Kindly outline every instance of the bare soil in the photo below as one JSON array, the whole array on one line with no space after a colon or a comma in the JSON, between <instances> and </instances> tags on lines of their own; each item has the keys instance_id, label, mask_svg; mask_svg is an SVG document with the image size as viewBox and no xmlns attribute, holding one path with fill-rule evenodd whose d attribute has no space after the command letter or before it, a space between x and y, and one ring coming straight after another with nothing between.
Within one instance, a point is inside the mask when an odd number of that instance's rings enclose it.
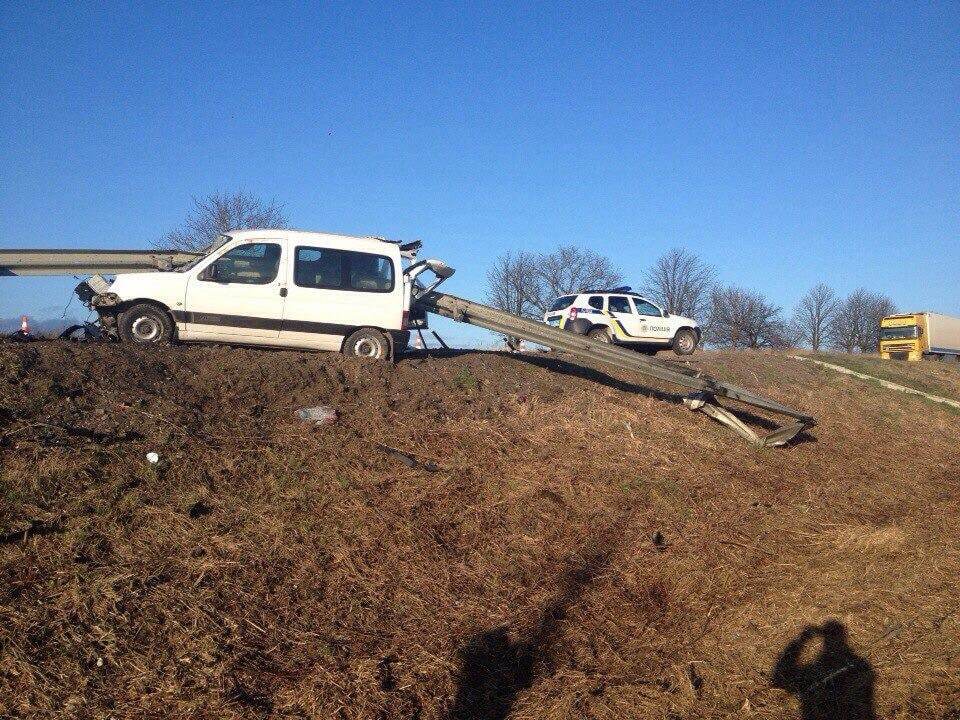
<instances>
[{"instance_id":1,"label":"bare soil","mask_svg":"<svg viewBox=\"0 0 960 720\"><path fill-rule=\"evenodd\" d=\"M584 370L556 358L475 353L409 357L395 366L328 355L182 346L158 353L119 345L0 344L0 716L50 718L644 718L813 717L954 718L960 708L960 419L945 408L773 353L708 353L694 356L694 365L817 416L820 424L787 448L758 450L638 376ZM297 408L330 404L340 412L336 423L314 427L295 418Z\"/></svg>"}]
</instances>

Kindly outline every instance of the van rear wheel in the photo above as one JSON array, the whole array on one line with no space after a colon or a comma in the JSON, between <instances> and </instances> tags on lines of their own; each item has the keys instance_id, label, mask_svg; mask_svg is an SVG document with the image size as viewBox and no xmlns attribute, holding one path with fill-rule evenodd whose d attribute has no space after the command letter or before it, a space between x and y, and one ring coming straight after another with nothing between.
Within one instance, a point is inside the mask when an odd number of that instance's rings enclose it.
<instances>
[{"instance_id":1,"label":"van rear wheel","mask_svg":"<svg viewBox=\"0 0 960 720\"><path fill-rule=\"evenodd\" d=\"M167 344L173 339L174 329L172 318L165 310L155 305L147 303L140 303L123 312L118 325L119 335L124 342L136 344L151 345Z\"/></svg>"},{"instance_id":2,"label":"van rear wheel","mask_svg":"<svg viewBox=\"0 0 960 720\"><path fill-rule=\"evenodd\" d=\"M385 359L389 356L390 348L389 340L381 331L371 328L365 328L352 333L346 340L343 347L343 354L350 356L367 357L375 359Z\"/></svg>"}]
</instances>

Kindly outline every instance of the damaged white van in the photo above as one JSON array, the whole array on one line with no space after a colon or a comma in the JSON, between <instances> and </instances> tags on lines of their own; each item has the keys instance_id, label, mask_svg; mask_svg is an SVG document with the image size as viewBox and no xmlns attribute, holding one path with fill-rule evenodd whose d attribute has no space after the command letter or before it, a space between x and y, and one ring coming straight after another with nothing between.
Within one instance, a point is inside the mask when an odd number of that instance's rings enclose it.
<instances>
[{"instance_id":1,"label":"damaged white van","mask_svg":"<svg viewBox=\"0 0 960 720\"><path fill-rule=\"evenodd\" d=\"M411 327L426 327L425 314L412 307L414 293L427 292L455 272L437 259L413 262L421 243L402 244L377 238L288 230L243 230L220 236L206 253L187 264L159 272L118 274L112 283L97 275L76 288L82 300L98 313L103 331L128 343L157 344L175 341L205 341L334 351L376 358L388 358L406 346ZM427 268L438 277L430 288L423 288L415 278Z\"/></svg>"}]
</instances>

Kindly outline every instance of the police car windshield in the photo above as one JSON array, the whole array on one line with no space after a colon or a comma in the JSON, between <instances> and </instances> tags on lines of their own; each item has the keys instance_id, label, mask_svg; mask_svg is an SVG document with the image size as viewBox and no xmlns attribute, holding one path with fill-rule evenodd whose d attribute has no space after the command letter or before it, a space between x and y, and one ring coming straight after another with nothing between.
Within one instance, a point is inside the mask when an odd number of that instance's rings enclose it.
<instances>
[{"instance_id":1,"label":"police car windshield","mask_svg":"<svg viewBox=\"0 0 960 720\"><path fill-rule=\"evenodd\" d=\"M572 295L565 296L562 296L556 299L550 308L549 312L554 312L562 310L571 305L576 296Z\"/></svg>"}]
</instances>

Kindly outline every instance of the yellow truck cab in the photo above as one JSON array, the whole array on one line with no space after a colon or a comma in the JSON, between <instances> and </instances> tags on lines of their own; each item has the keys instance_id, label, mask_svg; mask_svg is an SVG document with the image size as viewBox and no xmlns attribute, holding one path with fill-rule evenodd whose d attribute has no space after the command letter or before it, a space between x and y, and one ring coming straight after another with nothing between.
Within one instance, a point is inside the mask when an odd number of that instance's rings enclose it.
<instances>
[{"instance_id":1,"label":"yellow truck cab","mask_svg":"<svg viewBox=\"0 0 960 720\"><path fill-rule=\"evenodd\" d=\"M960 355L960 318L929 312L920 312L888 316L883 318L880 325L880 354L883 359L920 360L926 357L948 361L956 361Z\"/></svg>"}]
</instances>

